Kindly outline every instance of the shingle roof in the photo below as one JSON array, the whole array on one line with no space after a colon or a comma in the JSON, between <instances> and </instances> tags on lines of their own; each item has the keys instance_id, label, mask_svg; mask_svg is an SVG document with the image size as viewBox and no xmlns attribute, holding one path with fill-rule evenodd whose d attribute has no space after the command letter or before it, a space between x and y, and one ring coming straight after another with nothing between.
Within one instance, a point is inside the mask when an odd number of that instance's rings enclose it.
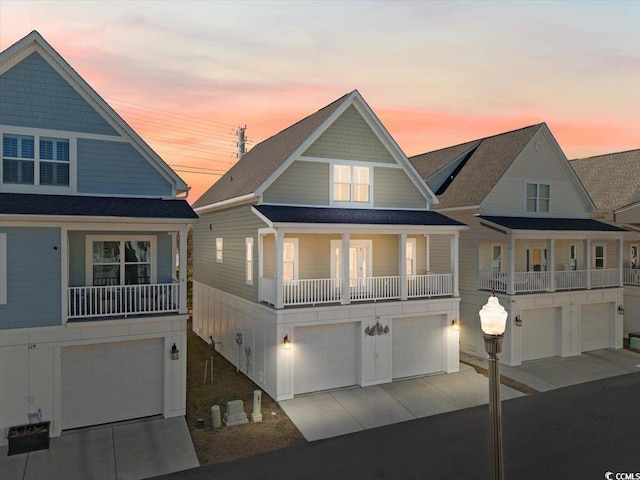
<instances>
[{"instance_id":1,"label":"shingle roof","mask_svg":"<svg viewBox=\"0 0 640 480\"><path fill-rule=\"evenodd\" d=\"M488 216L478 216L478 218L494 224L499 225L511 230L527 230L550 231L599 231L604 232L608 231L615 232L621 232L626 230L612 225L589 219L584 219L524 217Z\"/></svg>"},{"instance_id":2,"label":"shingle roof","mask_svg":"<svg viewBox=\"0 0 640 480\"><path fill-rule=\"evenodd\" d=\"M346 94L338 99L311 115L258 144L247 153L194 203L194 209L240 196L252 193L298 148L332 113L338 109L343 102L350 94Z\"/></svg>"},{"instance_id":3,"label":"shingle roof","mask_svg":"<svg viewBox=\"0 0 640 480\"><path fill-rule=\"evenodd\" d=\"M0 215L35 215L100 217L170 219L198 219L197 215L185 200L179 199L141 198L103 197L55 195L0 193Z\"/></svg>"},{"instance_id":4,"label":"shingle roof","mask_svg":"<svg viewBox=\"0 0 640 480\"><path fill-rule=\"evenodd\" d=\"M422 210L390 210L368 209L352 209L280 206L268 205L260 205L252 207L274 223L336 224L387 225L414 225L437 226L463 226L465 225L434 211Z\"/></svg>"},{"instance_id":5,"label":"shingle roof","mask_svg":"<svg viewBox=\"0 0 640 480\"><path fill-rule=\"evenodd\" d=\"M466 162L464 166L455 177L445 191L438 195L440 201L438 208L462 207L479 205L484 199L535 134L546 125L544 123L534 125L435 151L408 158L420 174L425 179L472 147L474 143L479 143Z\"/></svg>"},{"instance_id":6,"label":"shingle roof","mask_svg":"<svg viewBox=\"0 0 640 480\"><path fill-rule=\"evenodd\" d=\"M614 153L569 161L571 165L599 210L605 212L609 212L631 203L634 194L640 185L640 149L630 151Z\"/></svg>"}]
</instances>

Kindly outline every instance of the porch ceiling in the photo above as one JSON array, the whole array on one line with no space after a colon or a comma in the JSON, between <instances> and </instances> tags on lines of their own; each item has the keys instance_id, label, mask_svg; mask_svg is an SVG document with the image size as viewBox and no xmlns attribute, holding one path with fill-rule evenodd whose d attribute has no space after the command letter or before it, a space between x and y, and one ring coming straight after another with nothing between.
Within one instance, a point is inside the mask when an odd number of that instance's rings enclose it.
<instances>
[{"instance_id":1,"label":"porch ceiling","mask_svg":"<svg viewBox=\"0 0 640 480\"><path fill-rule=\"evenodd\" d=\"M300 207L265 205L251 207L272 226L279 224L334 224L367 225L394 225L464 227L465 225L437 212L424 210L396 210L308 207Z\"/></svg>"},{"instance_id":2,"label":"porch ceiling","mask_svg":"<svg viewBox=\"0 0 640 480\"><path fill-rule=\"evenodd\" d=\"M489 216L479 215L478 217L481 223L489 227L503 230L508 233L514 233L518 231L565 232L625 232L626 230L622 228L590 219L553 218L543 217L521 217Z\"/></svg>"}]
</instances>

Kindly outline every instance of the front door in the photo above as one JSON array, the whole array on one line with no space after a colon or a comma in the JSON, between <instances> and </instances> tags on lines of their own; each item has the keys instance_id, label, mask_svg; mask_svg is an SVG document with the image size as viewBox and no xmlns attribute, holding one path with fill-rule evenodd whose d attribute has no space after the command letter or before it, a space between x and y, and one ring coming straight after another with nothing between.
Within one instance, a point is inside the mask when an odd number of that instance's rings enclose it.
<instances>
[{"instance_id":1,"label":"front door","mask_svg":"<svg viewBox=\"0 0 640 480\"><path fill-rule=\"evenodd\" d=\"M527 248L527 271L536 271L534 272L546 271L546 261L547 253L546 248Z\"/></svg>"},{"instance_id":2,"label":"front door","mask_svg":"<svg viewBox=\"0 0 640 480\"><path fill-rule=\"evenodd\" d=\"M349 253L349 271L350 287L362 288L365 285L366 279L369 275L369 265L368 260L369 254L370 242L357 240L350 242Z\"/></svg>"}]
</instances>

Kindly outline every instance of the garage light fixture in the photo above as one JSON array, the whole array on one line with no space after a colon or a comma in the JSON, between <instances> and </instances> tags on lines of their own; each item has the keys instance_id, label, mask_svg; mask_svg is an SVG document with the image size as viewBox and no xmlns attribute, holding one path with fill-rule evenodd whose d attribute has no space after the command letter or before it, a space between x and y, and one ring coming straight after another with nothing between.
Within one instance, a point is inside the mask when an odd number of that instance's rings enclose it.
<instances>
[{"instance_id":1,"label":"garage light fixture","mask_svg":"<svg viewBox=\"0 0 640 480\"><path fill-rule=\"evenodd\" d=\"M180 353L175 343L173 343L170 353L171 353L171 360L177 360L180 358L179 353Z\"/></svg>"},{"instance_id":2,"label":"garage light fixture","mask_svg":"<svg viewBox=\"0 0 640 480\"><path fill-rule=\"evenodd\" d=\"M619 305L617 309L619 315L620 314L624 314L624 307L623 305Z\"/></svg>"},{"instance_id":3,"label":"garage light fixture","mask_svg":"<svg viewBox=\"0 0 640 480\"><path fill-rule=\"evenodd\" d=\"M522 326L522 317L521 319L520 315L516 315L515 320L515 325L518 326Z\"/></svg>"},{"instance_id":4,"label":"garage light fixture","mask_svg":"<svg viewBox=\"0 0 640 480\"><path fill-rule=\"evenodd\" d=\"M283 339L283 345L285 350L290 350L291 348L291 342L288 336L288 334L286 334Z\"/></svg>"},{"instance_id":5,"label":"garage light fixture","mask_svg":"<svg viewBox=\"0 0 640 480\"><path fill-rule=\"evenodd\" d=\"M459 331L460 327L459 322L458 320L454 318L451 322L451 324L452 330L457 331Z\"/></svg>"}]
</instances>

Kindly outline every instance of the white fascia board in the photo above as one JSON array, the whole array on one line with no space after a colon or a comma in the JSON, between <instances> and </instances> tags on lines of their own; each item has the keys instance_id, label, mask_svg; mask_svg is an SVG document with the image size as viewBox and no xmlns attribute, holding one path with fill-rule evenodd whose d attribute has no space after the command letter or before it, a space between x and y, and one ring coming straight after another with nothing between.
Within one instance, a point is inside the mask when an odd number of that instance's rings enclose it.
<instances>
[{"instance_id":1,"label":"white fascia board","mask_svg":"<svg viewBox=\"0 0 640 480\"><path fill-rule=\"evenodd\" d=\"M66 61L36 30L31 33L4 51L0 57L0 76L32 53L37 52L52 66L83 99L92 105L98 114L102 116L105 121L121 135L129 139L134 148L146 158L166 180L173 184L173 188L178 191L188 191L188 186L122 118Z\"/></svg>"},{"instance_id":2,"label":"white fascia board","mask_svg":"<svg viewBox=\"0 0 640 480\"><path fill-rule=\"evenodd\" d=\"M389 234L399 234L403 233L422 234L453 234L458 233L463 230L467 230L468 226L436 226L402 225L370 225L348 224L317 224L289 223L283 222L281 223L270 223L269 226L283 233L302 233L325 234L347 233L356 234L374 234L378 233Z\"/></svg>"},{"instance_id":3,"label":"white fascia board","mask_svg":"<svg viewBox=\"0 0 640 480\"><path fill-rule=\"evenodd\" d=\"M95 229L100 230L105 229L123 229L122 225L126 224L129 229L153 230L154 229L164 230L168 228L173 229L180 225L189 225L197 222L199 219L155 219L151 218L111 217L65 216L22 215L0 215L0 221L2 226L23 227L38 227L45 223L47 226L56 225L67 225L70 230Z\"/></svg>"},{"instance_id":4,"label":"white fascia board","mask_svg":"<svg viewBox=\"0 0 640 480\"><path fill-rule=\"evenodd\" d=\"M247 194L222 201L207 205L199 207L193 209L198 215L208 213L213 211L249 203L259 198L255 193Z\"/></svg>"}]
</instances>

